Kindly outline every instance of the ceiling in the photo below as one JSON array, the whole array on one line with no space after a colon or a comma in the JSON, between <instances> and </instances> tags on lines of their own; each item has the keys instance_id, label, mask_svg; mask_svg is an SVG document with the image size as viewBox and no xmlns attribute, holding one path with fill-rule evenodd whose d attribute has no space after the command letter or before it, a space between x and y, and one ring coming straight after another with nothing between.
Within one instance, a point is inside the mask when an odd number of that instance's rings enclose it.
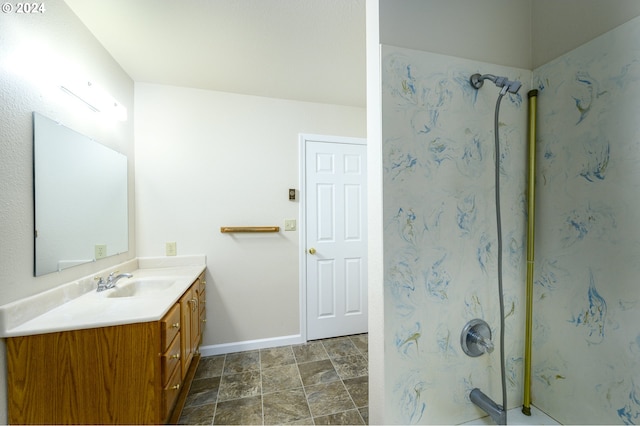
<instances>
[{"instance_id":1,"label":"ceiling","mask_svg":"<svg viewBox=\"0 0 640 426\"><path fill-rule=\"evenodd\" d=\"M365 0L74 0L64 0L126 72L136 81L303 101L365 107L366 82L365 47Z\"/></svg>"}]
</instances>

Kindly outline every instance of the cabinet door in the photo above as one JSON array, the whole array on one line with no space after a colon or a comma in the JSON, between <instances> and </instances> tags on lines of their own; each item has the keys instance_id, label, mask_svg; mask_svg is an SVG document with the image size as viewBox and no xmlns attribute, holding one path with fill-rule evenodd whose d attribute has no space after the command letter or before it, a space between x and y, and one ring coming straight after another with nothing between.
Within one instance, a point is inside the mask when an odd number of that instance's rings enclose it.
<instances>
[{"instance_id":1,"label":"cabinet door","mask_svg":"<svg viewBox=\"0 0 640 426\"><path fill-rule=\"evenodd\" d=\"M192 286L189 290L188 289L180 300L181 320L181 324L182 324L180 336L181 340L181 369L182 377L184 379L193 356L192 333L192 328L191 324L193 304L193 293L194 287Z\"/></svg>"},{"instance_id":2,"label":"cabinet door","mask_svg":"<svg viewBox=\"0 0 640 426\"><path fill-rule=\"evenodd\" d=\"M198 325L199 323L198 332L198 346L202 343L203 329L206 322L206 293L204 288L201 284L200 290L198 295L199 305L199 318Z\"/></svg>"},{"instance_id":3,"label":"cabinet door","mask_svg":"<svg viewBox=\"0 0 640 426\"><path fill-rule=\"evenodd\" d=\"M8 417L5 421L11 424L157 424L163 421L160 415L160 392L163 384L159 382L160 368L160 325L156 322L140 323L58 332L29 336L10 338L6 340L8 401Z\"/></svg>"},{"instance_id":4,"label":"cabinet door","mask_svg":"<svg viewBox=\"0 0 640 426\"><path fill-rule=\"evenodd\" d=\"M200 276L200 284L198 296L199 302L199 335L200 339L199 340L199 344L203 343L202 342L202 338L203 330L206 320L206 282L205 273L203 272Z\"/></svg>"},{"instance_id":5,"label":"cabinet door","mask_svg":"<svg viewBox=\"0 0 640 426\"><path fill-rule=\"evenodd\" d=\"M191 305L192 308L191 313L191 349L194 354L198 351L198 348L200 340L200 328L199 311L200 313L199 304L199 295L200 281L198 278L192 288L192 295L193 297Z\"/></svg>"}]
</instances>

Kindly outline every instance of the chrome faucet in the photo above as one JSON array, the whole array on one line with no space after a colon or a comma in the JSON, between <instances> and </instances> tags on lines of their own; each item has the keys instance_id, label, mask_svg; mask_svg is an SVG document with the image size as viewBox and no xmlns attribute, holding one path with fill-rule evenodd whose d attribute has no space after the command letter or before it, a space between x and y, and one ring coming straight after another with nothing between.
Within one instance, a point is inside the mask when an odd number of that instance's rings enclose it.
<instances>
[{"instance_id":1,"label":"chrome faucet","mask_svg":"<svg viewBox=\"0 0 640 426\"><path fill-rule=\"evenodd\" d=\"M97 277L98 283L97 292L100 292L109 289L113 288L120 279L125 278L130 278L134 276L129 273L124 273L113 276L120 271L115 271L110 273L108 277L106 283L102 277Z\"/></svg>"},{"instance_id":2,"label":"chrome faucet","mask_svg":"<svg viewBox=\"0 0 640 426\"><path fill-rule=\"evenodd\" d=\"M129 278L133 277L133 275L129 273L125 273L114 276L114 274L118 272L119 271L115 271L115 272L110 273L108 278L107 281L107 288L111 288L115 286L118 281L123 278Z\"/></svg>"}]
</instances>

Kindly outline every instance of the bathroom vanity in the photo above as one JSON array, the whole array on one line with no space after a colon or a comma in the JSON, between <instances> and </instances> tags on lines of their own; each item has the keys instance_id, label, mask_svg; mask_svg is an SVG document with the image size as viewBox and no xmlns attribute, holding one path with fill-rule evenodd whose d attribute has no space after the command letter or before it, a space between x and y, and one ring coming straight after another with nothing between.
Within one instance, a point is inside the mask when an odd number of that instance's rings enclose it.
<instances>
[{"instance_id":1,"label":"bathroom vanity","mask_svg":"<svg viewBox=\"0 0 640 426\"><path fill-rule=\"evenodd\" d=\"M17 326L11 327L11 317L19 310L17 306L0 307L0 320L8 318L10 328L2 330L6 338L8 395L8 422L14 424L156 424L177 422L199 360L198 350L206 317L204 265L190 266L130 269L134 278L121 280L115 288L97 294L94 283L90 290L68 300L69 288L63 296L65 302ZM78 282L77 287L88 287L90 283Z\"/></svg>"}]
</instances>

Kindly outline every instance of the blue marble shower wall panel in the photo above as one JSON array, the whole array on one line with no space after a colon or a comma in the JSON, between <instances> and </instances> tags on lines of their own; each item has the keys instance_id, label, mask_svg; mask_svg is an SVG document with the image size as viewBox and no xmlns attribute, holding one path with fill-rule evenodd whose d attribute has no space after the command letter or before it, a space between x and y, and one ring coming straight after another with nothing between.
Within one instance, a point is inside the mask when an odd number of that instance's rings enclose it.
<instances>
[{"instance_id":1,"label":"blue marble shower wall panel","mask_svg":"<svg viewBox=\"0 0 640 426\"><path fill-rule=\"evenodd\" d=\"M404 424L453 424L484 416L469 400L468 393L477 386L501 404L499 340L500 326L497 275L497 246L494 180L494 109L499 90L489 81L479 92L471 87L468 77L477 72L508 76L524 83L519 94L504 96L500 117L504 279L506 314L506 349L509 407L521 406L524 339L524 287L526 272L526 108L526 95L531 78L531 71L389 46L382 46L382 101L384 225L386 396L390 422ZM485 319L491 325L496 349L492 354L470 359L460 347L460 333L466 322L475 318Z\"/></svg>"},{"instance_id":2,"label":"blue marble shower wall panel","mask_svg":"<svg viewBox=\"0 0 640 426\"><path fill-rule=\"evenodd\" d=\"M533 402L563 424L640 424L640 19L636 18L547 64L534 71L533 84L539 91L537 226L534 313Z\"/></svg>"}]
</instances>

